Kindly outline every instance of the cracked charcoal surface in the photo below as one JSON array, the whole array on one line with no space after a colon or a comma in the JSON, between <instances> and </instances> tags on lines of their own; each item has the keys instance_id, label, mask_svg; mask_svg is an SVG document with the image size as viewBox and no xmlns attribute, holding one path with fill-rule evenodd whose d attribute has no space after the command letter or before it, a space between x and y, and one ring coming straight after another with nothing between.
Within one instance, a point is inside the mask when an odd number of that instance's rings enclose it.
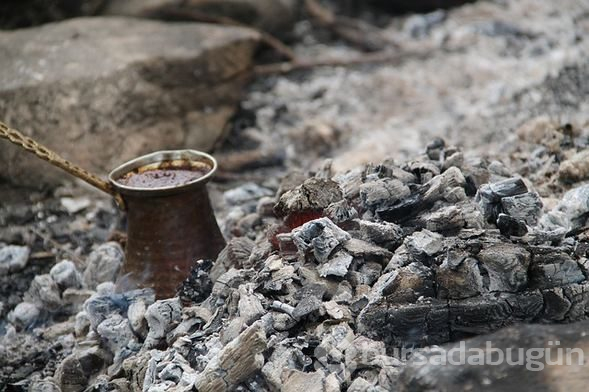
<instances>
[{"instance_id":1,"label":"cracked charcoal surface","mask_svg":"<svg viewBox=\"0 0 589 392\"><path fill-rule=\"evenodd\" d=\"M237 184L211 184L228 245L215 261L198 261L174 298L157 301L150 290L128 291L119 272L123 258L120 246L112 241L114 210L67 202L9 210L0 207L0 305L0 386L35 390L162 390L315 391L459 390L467 388L485 390L578 390L587 380L553 368L547 377L537 377L513 368L425 367L397 356L397 348L413 348L428 356L434 344L450 348L464 338L472 348L491 338L506 346L545 347L547 335L572 347L589 347L586 321L589 307L589 238L586 233L589 214L586 155L589 134L586 97L589 69L586 65L586 14L567 1L562 4L523 1L510 3L480 2L454 10L410 16L384 29L405 48L428 46L428 59L348 69L328 68L256 82L240 108L252 118L240 135L254 146L281 146L289 173L264 172L264 180L247 179ZM42 254L48 244L29 232L28 225L43 229L72 246L55 254ZM315 42L294 50L314 56L320 50L336 55L346 49ZM296 34L305 34L309 27L302 24ZM552 12L566 6L571 13ZM509 83L496 76L510 74ZM328 155L333 161L318 163Z\"/></svg>"},{"instance_id":2,"label":"cracked charcoal surface","mask_svg":"<svg viewBox=\"0 0 589 392\"><path fill-rule=\"evenodd\" d=\"M533 186L503 167L501 177L493 173L497 164L477 165L493 181L479 185L477 192L467 192L466 174L473 170L468 162L445 168L445 150L460 151L443 143L439 148L441 159L422 158L419 166L413 161L362 166L360 181L349 175L334 176L330 187L317 188L305 199L314 206L314 215L293 207L284 217L266 216L267 230L260 226L253 240L248 237L233 237L215 261L199 261L179 289L179 297L156 301L150 289L115 293L116 270L120 262L120 248L111 242L100 246L87 257L86 270L67 260L33 279L23 302L9 312L1 347L9 349L8 335L28 340L30 325L40 325L41 337L58 336L62 343L50 358L54 366L45 368L31 385L53 381L63 390L119 385L156 391L168 384L180 389L196 387L200 390L275 390L279 385L295 390L311 380L322 388L365 388L370 384L384 390L414 377L414 364L394 355L396 349L427 347L494 332L520 322L567 323L585 320L589 297L589 240L582 231L569 236L550 236L552 224L569 231L571 222L584 227L585 209L577 200L585 185L574 187L551 209L547 208ZM399 201L382 198L383 187L373 185L375 175L385 184L396 173L409 171L418 166L421 176L405 176L400 201L417 197L424 201L397 223L380 220L375 210L389 208ZM69 312L76 317L57 324L53 319L63 310L65 291L87 295ZM355 213L334 223L334 202L330 195L333 186L351 191L336 193L338 209L354 208ZM293 192L277 193L272 200L278 205L298 205L300 187ZM286 225L278 243L272 243L272 227L293 219L305 221L290 231ZM514 221L526 230L519 232L501 227ZM498 211L495 221L484 218L486 210ZM311 175L303 184L316 184ZM3 363L9 370L14 362Z\"/></svg>"}]
</instances>

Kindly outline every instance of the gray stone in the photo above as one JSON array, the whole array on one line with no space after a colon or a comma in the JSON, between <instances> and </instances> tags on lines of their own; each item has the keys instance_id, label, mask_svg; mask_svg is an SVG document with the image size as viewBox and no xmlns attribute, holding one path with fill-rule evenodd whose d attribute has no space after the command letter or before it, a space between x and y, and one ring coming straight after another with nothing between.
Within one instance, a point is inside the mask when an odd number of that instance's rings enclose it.
<instances>
[{"instance_id":1,"label":"gray stone","mask_svg":"<svg viewBox=\"0 0 589 392\"><path fill-rule=\"evenodd\" d=\"M33 28L0 33L0 47L2 51L0 63L0 112L4 120L40 142L57 150L72 161L102 175L124 161L154 150L185 147L207 150L216 142L237 101L244 79L239 77L250 65L258 34L247 29L190 23L166 23L128 18L80 18ZM34 158L9 143L0 143L0 162L5 168L3 175L13 183L39 186L39 182L53 184L64 178L64 173ZM109 145L114 148L96 148ZM132 139L133 143L123 142Z\"/></svg>"},{"instance_id":2,"label":"gray stone","mask_svg":"<svg viewBox=\"0 0 589 392\"><path fill-rule=\"evenodd\" d=\"M7 245L9 246L0 246L0 275L4 275L8 273L18 271L23 269L27 264L30 252L29 248L25 246Z\"/></svg>"},{"instance_id":3,"label":"gray stone","mask_svg":"<svg viewBox=\"0 0 589 392\"><path fill-rule=\"evenodd\" d=\"M105 282L111 282L115 281L124 261L124 254L120 245L115 242L109 242L100 246L89 255L86 262L86 268L83 275L84 282L87 287L94 289L99 284Z\"/></svg>"}]
</instances>

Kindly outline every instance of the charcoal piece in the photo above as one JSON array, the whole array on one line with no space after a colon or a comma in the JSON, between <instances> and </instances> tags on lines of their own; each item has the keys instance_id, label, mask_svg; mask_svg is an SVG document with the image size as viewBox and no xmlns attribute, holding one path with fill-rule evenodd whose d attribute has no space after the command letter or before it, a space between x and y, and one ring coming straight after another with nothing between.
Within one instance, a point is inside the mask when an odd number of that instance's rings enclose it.
<instances>
[{"instance_id":1,"label":"charcoal piece","mask_svg":"<svg viewBox=\"0 0 589 392\"><path fill-rule=\"evenodd\" d=\"M530 321L534 319L541 313L543 306L543 299L541 294L537 292L533 292L528 294L503 294L499 296L488 296L478 297L460 300L449 300L449 323L452 334L454 338L462 338L470 336L492 332L498 329L511 324L517 321Z\"/></svg>"},{"instance_id":2,"label":"charcoal piece","mask_svg":"<svg viewBox=\"0 0 589 392\"><path fill-rule=\"evenodd\" d=\"M440 174L440 168L430 161L417 161L409 164L409 170L416 175L420 183L425 183L429 181L434 177Z\"/></svg>"},{"instance_id":3,"label":"charcoal piece","mask_svg":"<svg viewBox=\"0 0 589 392\"><path fill-rule=\"evenodd\" d=\"M287 331L294 327L298 322L290 314L286 313L271 312L272 318L272 327L277 331Z\"/></svg>"},{"instance_id":4,"label":"charcoal piece","mask_svg":"<svg viewBox=\"0 0 589 392\"><path fill-rule=\"evenodd\" d=\"M464 154L460 151L445 151L442 169L445 170L449 169L451 167L462 167L464 164Z\"/></svg>"},{"instance_id":5,"label":"charcoal piece","mask_svg":"<svg viewBox=\"0 0 589 392\"><path fill-rule=\"evenodd\" d=\"M273 351L268 360L264 365L261 372L268 383L270 383L278 391L282 385L281 376L284 369L295 369L302 370L299 364L298 358L304 355L300 349L280 344Z\"/></svg>"},{"instance_id":6,"label":"charcoal piece","mask_svg":"<svg viewBox=\"0 0 589 392\"><path fill-rule=\"evenodd\" d=\"M523 221L528 225L532 226L536 225L542 212L543 204L538 194L534 192L527 192L519 195L503 197L501 200L502 211L506 214L512 217Z\"/></svg>"},{"instance_id":7,"label":"charcoal piece","mask_svg":"<svg viewBox=\"0 0 589 392\"><path fill-rule=\"evenodd\" d=\"M111 315L103 321L97 326L96 330L101 339L109 350L116 355L124 348L128 346L131 341L136 339L134 334L127 319L117 313Z\"/></svg>"},{"instance_id":8,"label":"charcoal piece","mask_svg":"<svg viewBox=\"0 0 589 392\"><path fill-rule=\"evenodd\" d=\"M65 290L67 288L80 288L82 283L82 279L81 275L76 268L73 262L67 260L63 260L55 265L50 269L50 274L54 281L57 283L61 290Z\"/></svg>"},{"instance_id":9,"label":"charcoal piece","mask_svg":"<svg viewBox=\"0 0 589 392\"><path fill-rule=\"evenodd\" d=\"M56 283L49 274L36 275L30 285L29 290L25 293L24 298L27 302L33 303L43 309L53 312L57 311L63 304L61 297L60 291Z\"/></svg>"},{"instance_id":10,"label":"charcoal piece","mask_svg":"<svg viewBox=\"0 0 589 392\"><path fill-rule=\"evenodd\" d=\"M275 217L273 208L276 203L276 199L270 196L266 196L259 199L256 208L256 212L259 216L264 217Z\"/></svg>"},{"instance_id":11,"label":"charcoal piece","mask_svg":"<svg viewBox=\"0 0 589 392\"><path fill-rule=\"evenodd\" d=\"M400 181L395 179L386 178L367 182L360 186L360 197L363 207L367 210L373 211L378 208L382 208L383 206L392 205L399 201L404 199L411 194L409 187Z\"/></svg>"},{"instance_id":12,"label":"charcoal piece","mask_svg":"<svg viewBox=\"0 0 589 392\"><path fill-rule=\"evenodd\" d=\"M413 256L405 245L403 244L395 250L394 254L389 262L386 266L384 270L385 274L387 272L393 271L399 268L407 265L413 261Z\"/></svg>"},{"instance_id":13,"label":"charcoal piece","mask_svg":"<svg viewBox=\"0 0 589 392\"><path fill-rule=\"evenodd\" d=\"M425 228L430 231L443 233L454 232L458 231L465 226L465 220L461 211L457 206L452 205L450 206L443 207L435 211L423 214L418 218L419 226Z\"/></svg>"},{"instance_id":14,"label":"charcoal piece","mask_svg":"<svg viewBox=\"0 0 589 392\"><path fill-rule=\"evenodd\" d=\"M270 279L266 279L263 283L263 287L266 292L281 293L285 293L292 281L296 276L295 272L294 267L288 265L281 268L276 271L272 272Z\"/></svg>"},{"instance_id":15,"label":"charcoal piece","mask_svg":"<svg viewBox=\"0 0 589 392\"><path fill-rule=\"evenodd\" d=\"M359 272L363 277L363 282L360 284L365 284L371 286L375 283L377 279L381 276L383 267L380 263L372 262L367 262L360 267Z\"/></svg>"},{"instance_id":16,"label":"charcoal piece","mask_svg":"<svg viewBox=\"0 0 589 392\"><path fill-rule=\"evenodd\" d=\"M449 319L449 313L447 303L443 301L432 299L426 301L413 304L392 305L384 301L371 304L364 308L357 319L358 332L367 337L384 342L388 349L403 347L411 347L445 343L450 339L448 327Z\"/></svg>"},{"instance_id":17,"label":"charcoal piece","mask_svg":"<svg viewBox=\"0 0 589 392\"><path fill-rule=\"evenodd\" d=\"M481 293L484 291L483 283L483 279L478 266L478 261L464 253L448 252L447 256L436 271L436 282L438 286L438 294L439 298L444 299L448 298L457 299L472 297Z\"/></svg>"},{"instance_id":18,"label":"charcoal piece","mask_svg":"<svg viewBox=\"0 0 589 392\"><path fill-rule=\"evenodd\" d=\"M149 331L144 344L144 348L153 348L157 346L161 340L165 338L167 333L171 331L180 321L181 315L181 305L178 297L156 301L147 308L145 315L146 320L149 327Z\"/></svg>"},{"instance_id":19,"label":"charcoal piece","mask_svg":"<svg viewBox=\"0 0 589 392\"><path fill-rule=\"evenodd\" d=\"M353 200L359 197L360 187L363 183L365 179L366 173L366 168L361 166L355 168L344 173L338 174L333 179L339 184L344 197L349 200Z\"/></svg>"},{"instance_id":20,"label":"charcoal piece","mask_svg":"<svg viewBox=\"0 0 589 392\"><path fill-rule=\"evenodd\" d=\"M49 377L45 379L33 381L29 390L32 392L61 392L61 390L54 379Z\"/></svg>"},{"instance_id":21,"label":"charcoal piece","mask_svg":"<svg viewBox=\"0 0 589 392\"><path fill-rule=\"evenodd\" d=\"M570 309L566 314L565 319L567 322L574 321L585 320L589 311L589 284L586 282L579 284L573 284L563 287L563 291L564 297L570 301Z\"/></svg>"},{"instance_id":22,"label":"charcoal piece","mask_svg":"<svg viewBox=\"0 0 589 392\"><path fill-rule=\"evenodd\" d=\"M443 250L444 246L443 238L440 234L429 231L429 230L424 229L414 233L406 238L404 243L414 260L422 262L427 264L431 264L432 258Z\"/></svg>"},{"instance_id":23,"label":"charcoal piece","mask_svg":"<svg viewBox=\"0 0 589 392\"><path fill-rule=\"evenodd\" d=\"M557 205L549 212L541 217L539 224L541 228L551 231L561 228L568 232L584 226L589 212L589 183L572 189L565 194Z\"/></svg>"},{"instance_id":24,"label":"charcoal piece","mask_svg":"<svg viewBox=\"0 0 589 392\"><path fill-rule=\"evenodd\" d=\"M86 286L91 289L95 289L98 284L105 282L114 282L116 279L124 261L124 253L122 248L117 242L108 242L101 245L89 255L86 262L87 266L83 274L83 279Z\"/></svg>"},{"instance_id":25,"label":"charcoal piece","mask_svg":"<svg viewBox=\"0 0 589 392\"><path fill-rule=\"evenodd\" d=\"M353 297L353 289L350 283L346 279L338 284L336 291L332 297L332 299L338 303L344 304L348 304L352 301Z\"/></svg>"},{"instance_id":26,"label":"charcoal piece","mask_svg":"<svg viewBox=\"0 0 589 392\"><path fill-rule=\"evenodd\" d=\"M330 218L334 223L339 224L350 221L354 219L358 218L358 213L356 209L349 204L347 200L344 199L340 201L331 204L326 208L325 213L326 217Z\"/></svg>"},{"instance_id":27,"label":"charcoal piece","mask_svg":"<svg viewBox=\"0 0 589 392\"><path fill-rule=\"evenodd\" d=\"M377 302L384 298L389 304L415 303L421 297L435 297L433 272L430 269L418 263L413 263L394 271L382 275L374 285L369 295L370 302Z\"/></svg>"},{"instance_id":28,"label":"charcoal piece","mask_svg":"<svg viewBox=\"0 0 589 392\"><path fill-rule=\"evenodd\" d=\"M322 392L326 390L323 387L326 377L326 373L320 370L311 372L304 372L292 369L294 370L285 370L283 377L283 382L280 390L284 392L297 392L301 391L310 392Z\"/></svg>"},{"instance_id":29,"label":"charcoal piece","mask_svg":"<svg viewBox=\"0 0 589 392\"><path fill-rule=\"evenodd\" d=\"M350 385L347 390L351 392L360 392L369 391L373 389L374 389L374 384L362 377L356 377L352 383Z\"/></svg>"},{"instance_id":30,"label":"charcoal piece","mask_svg":"<svg viewBox=\"0 0 589 392\"><path fill-rule=\"evenodd\" d=\"M558 176L560 180L565 183L572 183L584 180L589 177L589 151L584 150L577 153L568 159L562 162L558 170Z\"/></svg>"},{"instance_id":31,"label":"charcoal piece","mask_svg":"<svg viewBox=\"0 0 589 392\"><path fill-rule=\"evenodd\" d=\"M278 216L286 216L290 214L312 210L310 211L322 210L326 208L331 204L339 201L343 199L343 194L338 184L332 180L320 179L313 177L305 181L299 186L283 194L274 208L275 211Z\"/></svg>"},{"instance_id":32,"label":"charcoal piece","mask_svg":"<svg viewBox=\"0 0 589 392\"><path fill-rule=\"evenodd\" d=\"M462 216L464 220L464 227L468 229L482 229L486 227L485 220L481 210L477 204L471 199L456 204L457 208L459 208Z\"/></svg>"},{"instance_id":33,"label":"charcoal piece","mask_svg":"<svg viewBox=\"0 0 589 392\"><path fill-rule=\"evenodd\" d=\"M475 200L479 205L483 213L485 220L489 223L495 223L499 214L502 210L501 207L500 200L492 191L489 184L483 184L479 189L476 195Z\"/></svg>"},{"instance_id":34,"label":"charcoal piece","mask_svg":"<svg viewBox=\"0 0 589 392\"><path fill-rule=\"evenodd\" d=\"M253 273L251 269L246 270L244 269L238 269L232 268L224 274L219 277L214 283L211 295L215 297L222 298L228 298L232 294L233 290L237 288L242 284L248 281L251 281Z\"/></svg>"},{"instance_id":35,"label":"charcoal piece","mask_svg":"<svg viewBox=\"0 0 589 392\"><path fill-rule=\"evenodd\" d=\"M563 252L551 252L547 254L535 254L529 272L529 284L531 288L537 288L542 289L582 282L586 279L578 263L567 254Z\"/></svg>"},{"instance_id":36,"label":"charcoal piece","mask_svg":"<svg viewBox=\"0 0 589 392\"><path fill-rule=\"evenodd\" d=\"M491 291L498 291L515 292L526 288L528 283L528 277L527 273L530 262L530 253L521 247L516 245L505 243L496 243L485 248L478 254L478 258L481 262L481 266L488 274L489 282L488 289Z\"/></svg>"},{"instance_id":37,"label":"charcoal piece","mask_svg":"<svg viewBox=\"0 0 589 392\"><path fill-rule=\"evenodd\" d=\"M138 300L131 303L128 308L127 313L127 317L129 321L129 324L135 335L140 336L143 340L147 334L148 330L147 323L145 319L145 315L147 308L148 304L141 300Z\"/></svg>"},{"instance_id":38,"label":"charcoal piece","mask_svg":"<svg viewBox=\"0 0 589 392\"><path fill-rule=\"evenodd\" d=\"M340 305L335 301L328 301L323 304L326 312L328 316L335 320L350 320L352 316L350 311L347 306Z\"/></svg>"},{"instance_id":39,"label":"charcoal piece","mask_svg":"<svg viewBox=\"0 0 589 392\"><path fill-rule=\"evenodd\" d=\"M308 252L312 251L316 261L320 263L326 262L334 249L351 238L350 234L344 231L337 226L328 218L320 218L306 223L302 226L292 231L293 240L301 256L305 256Z\"/></svg>"},{"instance_id":40,"label":"charcoal piece","mask_svg":"<svg viewBox=\"0 0 589 392\"><path fill-rule=\"evenodd\" d=\"M383 167L383 165L378 165L380 166L376 168L379 173L379 177L383 178L384 177L389 177L398 180L407 185L411 184L415 184L417 182L417 178L414 174L396 166L388 167L387 166L386 170L381 170Z\"/></svg>"},{"instance_id":41,"label":"charcoal piece","mask_svg":"<svg viewBox=\"0 0 589 392\"><path fill-rule=\"evenodd\" d=\"M507 237L511 237L513 236L518 237L522 237L528 233L527 227L524 221L512 217L503 213L499 213L498 215L496 224L502 234Z\"/></svg>"},{"instance_id":42,"label":"charcoal piece","mask_svg":"<svg viewBox=\"0 0 589 392\"><path fill-rule=\"evenodd\" d=\"M10 273L22 270L26 265L28 261L30 253L30 249L26 246L6 245L8 246L0 245L0 275L4 275Z\"/></svg>"},{"instance_id":43,"label":"charcoal piece","mask_svg":"<svg viewBox=\"0 0 589 392\"><path fill-rule=\"evenodd\" d=\"M213 284L209 273L213 265L212 260L206 259L197 261L192 267L188 277L180 284L177 294L182 302L186 304L191 303L195 304L200 303L206 299L210 294L212 290Z\"/></svg>"},{"instance_id":44,"label":"charcoal piece","mask_svg":"<svg viewBox=\"0 0 589 392\"><path fill-rule=\"evenodd\" d=\"M298 301L300 301L307 297L315 297L319 299L323 299L327 291L327 289L325 285L318 283L313 283L305 282L305 285L295 292L294 298Z\"/></svg>"},{"instance_id":45,"label":"charcoal piece","mask_svg":"<svg viewBox=\"0 0 589 392\"><path fill-rule=\"evenodd\" d=\"M267 339L263 328L257 323L254 324L246 329L236 338L216 353L214 357L210 359L203 371L199 373L195 380L194 385L198 391L207 392L230 390L234 390L240 383L246 380L257 371L261 369L264 363L264 358L262 353L267 347Z\"/></svg>"},{"instance_id":46,"label":"charcoal piece","mask_svg":"<svg viewBox=\"0 0 589 392\"><path fill-rule=\"evenodd\" d=\"M276 235L276 239L280 256L286 260L291 260L293 261L297 259L299 251L293 239L293 233L282 233Z\"/></svg>"},{"instance_id":47,"label":"charcoal piece","mask_svg":"<svg viewBox=\"0 0 589 392\"><path fill-rule=\"evenodd\" d=\"M231 239L219 254L211 269L210 274L213 281L231 268L247 268L248 264L248 261L254 247L254 242L250 239L246 237L238 237Z\"/></svg>"},{"instance_id":48,"label":"charcoal piece","mask_svg":"<svg viewBox=\"0 0 589 392\"><path fill-rule=\"evenodd\" d=\"M379 219L389 222L401 223L416 216L421 212L430 208L434 205L434 201L426 201L423 197L423 189L421 189L406 198L392 205L377 208L375 211Z\"/></svg>"},{"instance_id":49,"label":"charcoal piece","mask_svg":"<svg viewBox=\"0 0 589 392\"><path fill-rule=\"evenodd\" d=\"M512 178L489 184L491 191L495 197L500 198L522 194L528 192L528 189L524 182L521 178Z\"/></svg>"},{"instance_id":50,"label":"charcoal piece","mask_svg":"<svg viewBox=\"0 0 589 392\"><path fill-rule=\"evenodd\" d=\"M467 199L464 188L465 184L465 179L459 168L452 167L444 172L434 177L426 183L418 188L409 196L392 205L377 208L376 212L379 218L389 222L395 222L399 223L412 218L424 211L431 208L437 201L445 201L451 203L458 203Z\"/></svg>"},{"instance_id":51,"label":"charcoal piece","mask_svg":"<svg viewBox=\"0 0 589 392\"><path fill-rule=\"evenodd\" d=\"M298 187L304 183L308 178L306 174L300 171L294 170L296 171L291 171L287 173L283 176L281 178L280 184L277 193L277 197L280 197L286 193Z\"/></svg>"},{"instance_id":52,"label":"charcoal piece","mask_svg":"<svg viewBox=\"0 0 589 392\"><path fill-rule=\"evenodd\" d=\"M310 315L320 310L322 305L322 300L314 296L308 296L301 299L293 311L292 316L294 318L297 320L301 320L302 318Z\"/></svg>"},{"instance_id":53,"label":"charcoal piece","mask_svg":"<svg viewBox=\"0 0 589 392\"><path fill-rule=\"evenodd\" d=\"M426 153L429 158L433 160L440 160L443 151L445 147L445 143L444 139L437 137L436 136L426 147Z\"/></svg>"},{"instance_id":54,"label":"charcoal piece","mask_svg":"<svg viewBox=\"0 0 589 392\"><path fill-rule=\"evenodd\" d=\"M344 277L348 273L348 269L353 260L353 256L345 252L340 251L331 256L329 260L322 265L317 269L321 277L333 276L340 277Z\"/></svg>"},{"instance_id":55,"label":"charcoal piece","mask_svg":"<svg viewBox=\"0 0 589 392\"><path fill-rule=\"evenodd\" d=\"M502 198L525 194L529 191L521 178L510 178L505 180L489 184L485 184L480 187L478 191L475 199L478 203L483 211L485 219L490 223L495 223L500 212L503 212Z\"/></svg>"},{"instance_id":56,"label":"charcoal piece","mask_svg":"<svg viewBox=\"0 0 589 392\"><path fill-rule=\"evenodd\" d=\"M557 287L549 289L543 290L542 291L544 306L542 314L542 319L546 321L563 321L565 318L571 307L571 301L565 296L563 288Z\"/></svg>"},{"instance_id":57,"label":"charcoal piece","mask_svg":"<svg viewBox=\"0 0 589 392\"><path fill-rule=\"evenodd\" d=\"M365 261L374 261L384 265L389 261L393 254L388 250L379 246L373 244L359 239L352 238L344 244L344 249L350 254L356 258L361 258Z\"/></svg>"},{"instance_id":58,"label":"charcoal piece","mask_svg":"<svg viewBox=\"0 0 589 392\"><path fill-rule=\"evenodd\" d=\"M466 200L466 194L464 189L466 181L461 171L456 167L451 167L439 175L437 175L425 184L427 190L423 193L423 198L426 203L432 203L436 201L441 200L451 203L455 203Z\"/></svg>"},{"instance_id":59,"label":"charcoal piece","mask_svg":"<svg viewBox=\"0 0 589 392\"><path fill-rule=\"evenodd\" d=\"M7 319L20 330L27 329L35 325L39 321L39 317L41 313L41 309L36 305L32 303L26 302L21 302L7 315Z\"/></svg>"},{"instance_id":60,"label":"charcoal piece","mask_svg":"<svg viewBox=\"0 0 589 392\"><path fill-rule=\"evenodd\" d=\"M249 202L256 201L266 196L271 196L275 193L273 191L267 188L261 186L255 183L249 182L235 188L225 191L223 195L225 202L232 206L244 204Z\"/></svg>"},{"instance_id":61,"label":"charcoal piece","mask_svg":"<svg viewBox=\"0 0 589 392\"><path fill-rule=\"evenodd\" d=\"M360 239L367 241L371 241L378 245L382 246L390 251L394 251L402 243L404 236L402 228L394 223L384 222L372 222L370 221L357 219L355 222L359 228Z\"/></svg>"}]
</instances>

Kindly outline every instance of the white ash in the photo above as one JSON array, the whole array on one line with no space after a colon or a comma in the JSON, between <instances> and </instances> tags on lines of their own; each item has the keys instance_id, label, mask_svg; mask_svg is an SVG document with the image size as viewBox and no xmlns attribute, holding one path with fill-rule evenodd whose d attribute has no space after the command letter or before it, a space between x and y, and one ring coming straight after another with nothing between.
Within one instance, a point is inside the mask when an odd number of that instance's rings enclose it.
<instances>
[{"instance_id":1,"label":"white ash","mask_svg":"<svg viewBox=\"0 0 589 392\"><path fill-rule=\"evenodd\" d=\"M9 245L0 247L0 275L4 275L9 273L21 270L26 266L29 258L30 250L27 246L21 246Z\"/></svg>"}]
</instances>

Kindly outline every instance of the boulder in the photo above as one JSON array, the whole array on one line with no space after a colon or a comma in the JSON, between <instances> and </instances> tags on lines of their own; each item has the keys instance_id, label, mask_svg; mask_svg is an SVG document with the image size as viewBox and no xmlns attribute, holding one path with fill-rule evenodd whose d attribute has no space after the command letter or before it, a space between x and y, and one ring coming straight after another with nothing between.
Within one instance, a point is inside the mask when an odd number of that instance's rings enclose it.
<instances>
[{"instance_id":1,"label":"boulder","mask_svg":"<svg viewBox=\"0 0 589 392\"><path fill-rule=\"evenodd\" d=\"M203 15L219 18L229 18L249 26L255 27L276 34L288 32L292 27L298 15L300 7L301 0L175 0L111 0L104 9L103 13L109 15L118 15L138 17L163 18L177 18L182 19L183 15L190 17L191 13L196 12Z\"/></svg>"},{"instance_id":2,"label":"boulder","mask_svg":"<svg viewBox=\"0 0 589 392\"><path fill-rule=\"evenodd\" d=\"M155 150L177 148L210 149L219 137L238 100L258 37L256 33L247 29L191 23L167 23L114 17L110 18L79 18L40 27L0 33L0 118L79 165L103 175L124 161ZM0 140L0 164L4 169L2 174L12 183L25 185L54 184L65 178L64 174L6 142Z\"/></svg>"}]
</instances>

